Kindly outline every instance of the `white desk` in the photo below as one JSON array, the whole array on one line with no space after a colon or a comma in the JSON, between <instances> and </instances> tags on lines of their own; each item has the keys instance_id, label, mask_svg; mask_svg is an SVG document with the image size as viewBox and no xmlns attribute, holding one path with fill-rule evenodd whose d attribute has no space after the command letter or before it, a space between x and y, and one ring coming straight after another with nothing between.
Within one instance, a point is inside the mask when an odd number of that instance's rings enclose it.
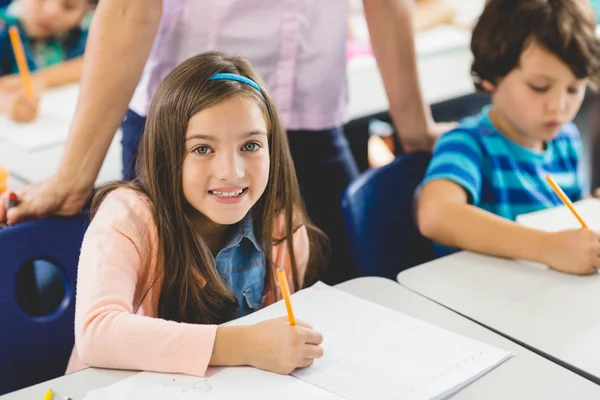
<instances>
[{"instance_id":1,"label":"white desk","mask_svg":"<svg viewBox=\"0 0 600 400\"><path fill-rule=\"evenodd\" d=\"M400 272L397 280L406 287L457 312L520 342L597 378L600 384L600 315L597 308L600 303L600 274L589 276L577 276L526 265L521 262L485 256L468 252L461 252Z\"/></svg>"},{"instance_id":2,"label":"white desk","mask_svg":"<svg viewBox=\"0 0 600 400\"><path fill-rule=\"evenodd\" d=\"M54 146L34 151L28 151L20 147L7 142L0 140L0 165L6 168L13 174L15 174L16 187L21 184L28 183L37 182L46 178L56 171L63 149L63 145ZM121 135L119 132L113 140L103 164L96 182L98 184L109 181L121 179Z\"/></svg>"},{"instance_id":3,"label":"white desk","mask_svg":"<svg viewBox=\"0 0 600 400\"><path fill-rule=\"evenodd\" d=\"M432 323L447 329L513 352L515 356L458 393L452 398L457 400L534 399L600 399L600 387L589 381L557 365L470 321L406 289L392 281L379 278L360 278L338 285L339 288L357 296L380 304ZM1 397L2 400L42 399L44 391L51 387L58 396L70 397L74 400L81 400L88 390L99 388L130 376L133 372L88 369L84 371L41 384Z\"/></svg>"},{"instance_id":4,"label":"white desk","mask_svg":"<svg viewBox=\"0 0 600 400\"><path fill-rule=\"evenodd\" d=\"M78 94L78 85L71 85L50 90L42 94L38 119L30 123L22 124L15 123L0 115L0 165L6 168L14 175L16 186L27 183L40 181L50 176L57 168L68 133L71 120L74 113ZM121 136L120 132L115 135L98 177L97 183L121 179Z\"/></svg>"}]
</instances>

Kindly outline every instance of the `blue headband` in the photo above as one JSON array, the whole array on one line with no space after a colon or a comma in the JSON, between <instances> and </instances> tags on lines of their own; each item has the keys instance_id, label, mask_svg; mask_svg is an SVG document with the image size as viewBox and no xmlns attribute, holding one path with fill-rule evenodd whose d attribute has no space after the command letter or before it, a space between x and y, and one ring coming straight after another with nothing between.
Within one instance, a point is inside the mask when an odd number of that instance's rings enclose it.
<instances>
[{"instance_id":1,"label":"blue headband","mask_svg":"<svg viewBox=\"0 0 600 400\"><path fill-rule=\"evenodd\" d=\"M231 80L241 82L251 86L261 93L262 91L258 84L252 80L246 77L237 74L229 73L217 73L208 79L211 80Z\"/></svg>"}]
</instances>

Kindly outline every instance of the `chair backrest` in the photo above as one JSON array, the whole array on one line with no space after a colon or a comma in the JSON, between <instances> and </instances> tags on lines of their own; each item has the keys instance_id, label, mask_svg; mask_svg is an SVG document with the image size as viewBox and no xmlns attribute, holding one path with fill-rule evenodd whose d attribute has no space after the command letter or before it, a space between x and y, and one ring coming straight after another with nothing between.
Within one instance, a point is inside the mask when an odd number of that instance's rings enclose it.
<instances>
[{"instance_id":1,"label":"chair backrest","mask_svg":"<svg viewBox=\"0 0 600 400\"><path fill-rule=\"evenodd\" d=\"M347 233L358 272L360 276L379 276L395 279L400 271L428 261L434 258L433 243L421 235L416 225L413 210L414 194L423 177L431 155L424 153L411 153L400 157L384 167L367 171L348 186L342 198L342 207Z\"/></svg>"},{"instance_id":2,"label":"chair backrest","mask_svg":"<svg viewBox=\"0 0 600 400\"><path fill-rule=\"evenodd\" d=\"M77 216L66 218L53 218L23 223L0 230L0 395L12 391L56 377L64 374L74 343L74 300L78 260L83 236L88 224L89 216L83 213ZM22 266L30 264L35 260L41 260L52 263L64 277L65 296L57 309L47 316L31 317L18 303L16 281Z\"/></svg>"}]
</instances>

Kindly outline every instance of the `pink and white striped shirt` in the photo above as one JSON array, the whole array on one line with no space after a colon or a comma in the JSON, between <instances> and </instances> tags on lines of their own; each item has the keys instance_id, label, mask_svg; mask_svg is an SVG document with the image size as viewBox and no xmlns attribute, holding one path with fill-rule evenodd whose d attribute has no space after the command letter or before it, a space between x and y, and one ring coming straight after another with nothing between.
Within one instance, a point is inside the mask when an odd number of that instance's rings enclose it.
<instances>
[{"instance_id":1,"label":"pink and white striped shirt","mask_svg":"<svg viewBox=\"0 0 600 400\"><path fill-rule=\"evenodd\" d=\"M346 71L346 31L349 0L163 0L163 14L157 36L141 79L130 104L130 109L143 116L147 115L151 98L161 80L181 62L190 57L209 50L218 50L247 58L266 82L273 95L286 129L320 130L333 127L344 123L347 100Z\"/></svg>"}]
</instances>

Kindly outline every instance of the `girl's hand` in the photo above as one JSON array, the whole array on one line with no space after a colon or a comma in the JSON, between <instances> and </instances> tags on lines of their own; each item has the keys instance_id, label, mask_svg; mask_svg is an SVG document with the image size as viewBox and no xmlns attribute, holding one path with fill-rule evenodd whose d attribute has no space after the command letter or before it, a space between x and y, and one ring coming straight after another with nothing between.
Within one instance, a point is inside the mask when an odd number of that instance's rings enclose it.
<instances>
[{"instance_id":1,"label":"girl's hand","mask_svg":"<svg viewBox=\"0 0 600 400\"><path fill-rule=\"evenodd\" d=\"M297 326L291 326L287 317L264 321L248 327L248 332L250 355L249 364L257 368L281 374L289 374L297 368L309 367L315 359L323 356L323 350L320 345L323 340L323 336L306 323L297 320Z\"/></svg>"}]
</instances>

